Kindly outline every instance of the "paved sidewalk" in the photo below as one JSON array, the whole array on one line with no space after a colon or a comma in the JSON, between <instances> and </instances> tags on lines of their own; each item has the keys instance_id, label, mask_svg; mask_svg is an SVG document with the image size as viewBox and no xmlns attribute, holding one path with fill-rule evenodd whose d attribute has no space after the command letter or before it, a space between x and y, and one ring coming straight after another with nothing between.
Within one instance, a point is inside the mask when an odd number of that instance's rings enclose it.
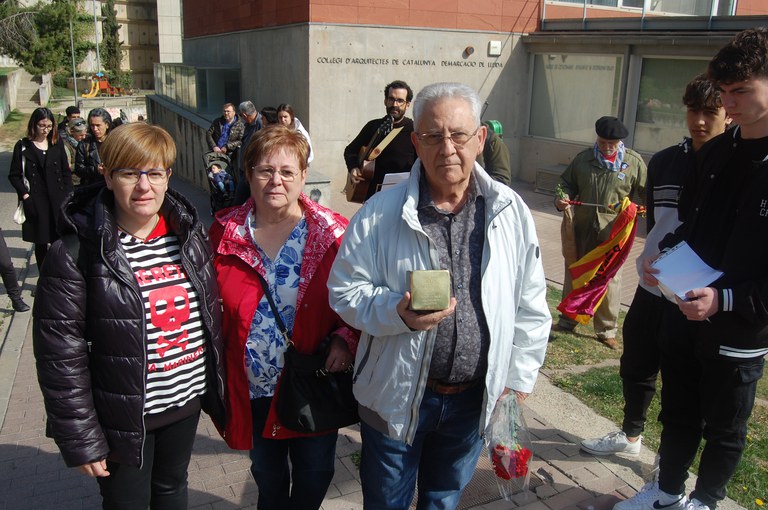
<instances>
[{"instance_id":1,"label":"paved sidewalk","mask_svg":"<svg viewBox=\"0 0 768 510\"><path fill-rule=\"evenodd\" d=\"M618 500L632 495L650 475L654 464L654 454L645 448L639 458L595 457L580 453L577 444L582 438L600 435L616 429L615 425L597 415L576 399L551 385L545 376L540 376L535 392L527 401L525 417L534 439L534 459L531 466L535 477L543 481L531 493L521 494L512 501L500 500L495 485L487 482L487 468L481 464L466 495L484 503L471 503L468 508L494 510L517 508L529 510L609 510ZM0 510L100 508L96 482L64 466L54 442L46 437L43 405L35 374L30 324L31 312L5 316L0 329L0 492ZM200 423L190 470L190 508L203 510L256 508L257 489L250 475L247 452L232 451L224 443L209 420L205 417ZM337 452L336 473L322 509L362 509L362 496L353 454L360 450L360 438L356 427L340 431ZM559 237L560 218L551 207L551 198L522 188L521 193L533 210L544 254L544 265L548 280L560 284L563 274ZM31 252L29 244L21 241L19 227L10 222L16 200L5 179L0 179L0 223L24 281L24 299L32 303L31 291L37 282L37 269L34 262L27 264ZM201 211L207 211L208 193L175 179L172 185L187 195ZM637 281L632 269L624 273L624 302L629 303ZM0 152L0 167L8 168L10 154ZM719 507L729 510L741 509L729 499ZM0 306L8 309L7 298L1 297ZM640 250L642 243L639 239L635 250Z\"/></svg>"}]
</instances>

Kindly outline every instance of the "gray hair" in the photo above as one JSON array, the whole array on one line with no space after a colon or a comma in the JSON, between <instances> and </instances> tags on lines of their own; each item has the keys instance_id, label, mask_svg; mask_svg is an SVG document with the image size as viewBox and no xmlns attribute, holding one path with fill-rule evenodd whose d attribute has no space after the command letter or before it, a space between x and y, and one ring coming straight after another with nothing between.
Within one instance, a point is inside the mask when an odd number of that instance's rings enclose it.
<instances>
[{"instance_id":1,"label":"gray hair","mask_svg":"<svg viewBox=\"0 0 768 510\"><path fill-rule=\"evenodd\" d=\"M450 98L463 100L470 106L476 123L479 127L481 123L482 102L475 90L468 86L460 83L452 82L441 82L425 86L416 96L413 105L414 125L418 127L423 111L427 105L441 100Z\"/></svg>"},{"instance_id":2,"label":"gray hair","mask_svg":"<svg viewBox=\"0 0 768 510\"><path fill-rule=\"evenodd\" d=\"M256 114L257 110L253 103L250 101L245 101L240 103L238 107L238 111L243 114L250 116Z\"/></svg>"}]
</instances>

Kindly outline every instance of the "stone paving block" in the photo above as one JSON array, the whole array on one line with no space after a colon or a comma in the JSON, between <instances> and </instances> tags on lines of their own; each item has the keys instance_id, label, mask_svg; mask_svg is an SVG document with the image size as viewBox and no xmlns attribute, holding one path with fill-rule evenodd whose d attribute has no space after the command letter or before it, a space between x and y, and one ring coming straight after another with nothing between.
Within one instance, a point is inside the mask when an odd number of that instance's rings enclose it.
<instances>
[{"instance_id":1,"label":"stone paving block","mask_svg":"<svg viewBox=\"0 0 768 510\"><path fill-rule=\"evenodd\" d=\"M604 494L596 497L590 500L586 500L578 504L578 507L582 510L612 510L614 505L620 501L618 495L614 493Z\"/></svg>"},{"instance_id":2,"label":"stone paving block","mask_svg":"<svg viewBox=\"0 0 768 510\"><path fill-rule=\"evenodd\" d=\"M611 493L626 485L627 483L611 473L610 475L598 478L584 483L582 487L596 494L604 494Z\"/></svg>"},{"instance_id":3,"label":"stone paving block","mask_svg":"<svg viewBox=\"0 0 768 510\"><path fill-rule=\"evenodd\" d=\"M522 491L512 496L512 502L514 502L516 506L524 506L538 500L536 493L530 490Z\"/></svg>"},{"instance_id":4,"label":"stone paving block","mask_svg":"<svg viewBox=\"0 0 768 510\"><path fill-rule=\"evenodd\" d=\"M212 493L208 492L204 490L192 490L190 483L188 507L191 508L206 504L211 504L219 501L222 499L220 497ZM233 498L234 495L229 487L225 489L227 489Z\"/></svg>"},{"instance_id":5,"label":"stone paving block","mask_svg":"<svg viewBox=\"0 0 768 510\"><path fill-rule=\"evenodd\" d=\"M237 498L237 492L233 508L233 502L225 500L213 503L211 506L212 510L231 510L234 508L240 509L247 508L256 508L258 494L252 491L251 492L245 493L241 496Z\"/></svg>"},{"instance_id":6,"label":"stone paving block","mask_svg":"<svg viewBox=\"0 0 768 510\"><path fill-rule=\"evenodd\" d=\"M474 507L470 510L507 510L516 509L517 505L513 502L502 499L488 503L487 503L478 507Z\"/></svg>"},{"instance_id":7,"label":"stone paving block","mask_svg":"<svg viewBox=\"0 0 768 510\"><path fill-rule=\"evenodd\" d=\"M573 470L566 474L573 479L577 484L582 485L586 482L594 480L598 477L588 469L588 468L584 466Z\"/></svg>"},{"instance_id":8,"label":"stone paving block","mask_svg":"<svg viewBox=\"0 0 768 510\"><path fill-rule=\"evenodd\" d=\"M258 487L252 477L249 477L248 479L242 482L233 483L232 485L233 491L236 495L250 494L258 491Z\"/></svg>"},{"instance_id":9,"label":"stone paving block","mask_svg":"<svg viewBox=\"0 0 768 510\"><path fill-rule=\"evenodd\" d=\"M579 456L574 457L566 457L562 459L553 459L552 464L557 468L561 470L569 476L575 471L581 469L588 469L590 465L594 462Z\"/></svg>"},{"instance_id":10,"label":"stone paving block","mask_svg":"<svg viewBox=\"0 0 768 510\"><path fill-rule=\"evenodd\" d=\"M575 487L566 491L544 500L545 505L552 510L564 510L570 506L574 506L582 501L593 497L590 493L579 487Z\"/></svg>"},{"instance_id":11,"label":"stone paving block","mask_svg":"<svg viewBox=\"0 0 768 510\"><path fill-rule=\"evenodd\" d=\"M333 499L342 496L342 494L332 481L326 493L325 498L326 499Z\"/></svg>"},{"instance_id":12,"label":"stone paving block","mask_svg":"<svg viewBox=\"0 0 768 510\"><path fill-rule=\"evenodd\" d=\"M345 494L338 498L324 500L321 507L322 510L343 510L358 509L362 508L363 500L362 491Z\"/></svg>"},{"instance_id":13,"label":"stone paving block","mask_svg":"<svg viewBox=\"0 0 768 510\"><path fill-rule=\"evenodd\" d=\"M622 487L619 487L616 491L622 498L623 499L627 499L634 496L637 492L636 490L628 485L626 485Z\"/></svg>"},{"instance_id":14,"label":"stone paving block","mask_svg":"<svg viewBox=\"0 0 768 510\"><path fill-rule=\"evenodd\" d=\"M337 443L336 454L339 457L344 457L361 451L361 444L359 443L345 440L344 442L340 441Z\"/></svg>"},{"instance_id":15,"label":"stone paving block","mask_svg":"<svg viewBox=\"0 0 768 510\"><path fill-rule=\"evenodd\" d=\"M542 499L546 499L554 496L559 493L552 485L543 485L536 488L535 491L538 498Z\"/></svg>"},{"instance_id":16,"label":"stone paving block","mask_svg":"<svg viewBox=\"0 0 768 510\"><path fill-rule=\"evenodd\" d=\"M524 506L519 507L519 510L549 510L549 507L546 505L541 501L536 501L534 502Z\"/></svg>"},{"instance_id":17,"label":"stone paving block","mask_svg":"<svg viewBox=\"0 0 768 510\"><path fill-rule=\"evenodd\" d=\"M250 467L251 463L250 459L241 459L224 463L222 463L222 467L225 473L229 474L235 472L244 470L250 472Z\"/></svg>"},{"instance_id":18,"label":"stone paving block","mask_svg":"<svg viewBox=\"0 0 768 510\"><path fill-rule=\"evenodd\" d=\"M610 469L605 465L600 462L593 462L587 466L587 469L593 473L598 477L602 477L612 475L614 474L614 470Z\"/></svg>"},{"instance_id":19,"label":"stone paving block","mask_svg":"<svg viewBox=\"0 0 768 510\"><path fill-rule=\"evenodd\" d=\"M250 467L250 459L247 451L240 451L228 449L223 453L217 453L216 455L218 458L219 463L224 464L232 462L246 461Z\"/></svg>"},{"instance_id":20,"label":"stone paving block","mask_svg":"<svg viewBox=\"0 0 768 510\"><path fill-rule=\"evenodd\" d=\"M534 471L547 484L554 488L558 492L562 492L575 486L576 482L559 470L548 464L545 464Z\"/></svg>"},{"instance_id":21,"label":"stone paving block","mask_svg":"<svg viewBox=\"0 0 768 510\"><path fill-rule=\"evenodd\" d=\"M341 459L342 463L343 463L347 470L356 480L360 481L360 473L358 468L349 456Z\"/></svg>"},{"instance_id":22,"label":"stone paving block","mask_svg":"<svg viewBox=\"0 0 768 510\"><path fill-rule=\"evenodd\" d=\"M562 453L568 457L572 457L580 454L581 452L580 447L577 445L567 441L563 437L564 441L558 448Z\"/></svg>"},{"instance_id":23,"label":"stone paving block","mask_svg":"<svg viewBox=\"0 0 768 510\"><path fill-rule=\"evenodd\" d=\"M30 483L34 483L34 495L40 495L65 491L69 492L78 490L83 488L83 484L84 480L80 479L68 478L66 479L62 479L52 480L45 483L40 483L36 480Z\"/></svg>"},{"instance_id":24,"label":"stone paving block","mask_svg":"<svg viewBox=\"0 0 768 510\"><path fill-rule=\"evenodd\" d=\"M196 464L199 469L203 469L209 467L216 466L220 466L220 462L218 456L214 454L211 455L195 456L193 460Z\"/></svg>"},{"instance_id":25,"label":"stone paving block","mask_svg":"<svg viewBox=\"0 0 768 510\"><path fill-rule=\"evenodd\" d=\"M361 491L361 487L360 483L356 480L345 480L347 481L342 481L336 484L335 485L339 491L343 496L359 491Z\"/></svg>"},{"instance_id":26,"label":"stone paving block","mask_svg":"<svg viewBox=\"0 0 768 510\"><path fill-rule=\"evenodd\" d=\"M555 448L544 449L543 451L539 450L536 451L536 455L543 460L552 463L559 461L565 460L567 458L559 449L555 447Z\"/></svg>"}]
</instances>

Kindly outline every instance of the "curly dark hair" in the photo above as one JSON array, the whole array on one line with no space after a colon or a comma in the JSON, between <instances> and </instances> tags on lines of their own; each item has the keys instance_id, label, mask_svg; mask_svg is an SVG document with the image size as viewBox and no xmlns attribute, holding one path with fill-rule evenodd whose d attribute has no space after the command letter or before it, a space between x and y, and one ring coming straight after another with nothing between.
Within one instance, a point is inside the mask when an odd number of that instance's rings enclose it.
<instances>
[{"instance_id":1,"label":"curly dark hair","mask_svg":"<svg viewBox=\"0 0 768 510\"><path fill-rule=\"evenodd\" d=\"M696 110L719 109L722 105L722 100L719 91L711 80L707 78L706 74L700 74L688 83L682 99L684 104L691 109Z\"/></svg>"},{"instance_id":2,"label":"curly dark hair","mask_svg":"<svg viewBox=\"0 0 768 510\"><path fill-rule=\"evenodd\" d=\"M768 27L756 27L742 31L736 35L732 41L721 49L709 63L707 74L709 79L714 82L727 84L744 81L754 77L768 77Z\"/></svg>"},{"instance_id":3,"label":"curly dark hair","mask_svg":"<svg viewBox=\"0 0 768 510\"><path fill-rule=\"evenodd\" d=\"M413 99L413 92L409 85L405 81L399 80L395 80L385 86L384 94L385 100L388 98L391 89L405 89L407 92L406 101L410 103Z\"/></svg>"}]
</instances>

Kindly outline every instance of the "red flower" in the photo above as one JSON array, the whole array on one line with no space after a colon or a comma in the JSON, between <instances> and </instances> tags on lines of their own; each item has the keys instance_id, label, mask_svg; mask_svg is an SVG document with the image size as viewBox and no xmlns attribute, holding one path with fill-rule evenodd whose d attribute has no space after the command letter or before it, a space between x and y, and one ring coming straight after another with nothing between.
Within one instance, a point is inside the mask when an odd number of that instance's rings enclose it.
<instances>
[{"instance_id":1,"label":"red flower","mask_svg":"<svg viewBox=\"0 0 768 510\"><path fill-rule=\"evenodd\" d=\"M491 458L496 476L505 480L523 477L528 473L528 464L532 456L532 452L528 449L518 444L511 449L502 444L498 444L493 447Z\"/></svg>"}]
</instances>

